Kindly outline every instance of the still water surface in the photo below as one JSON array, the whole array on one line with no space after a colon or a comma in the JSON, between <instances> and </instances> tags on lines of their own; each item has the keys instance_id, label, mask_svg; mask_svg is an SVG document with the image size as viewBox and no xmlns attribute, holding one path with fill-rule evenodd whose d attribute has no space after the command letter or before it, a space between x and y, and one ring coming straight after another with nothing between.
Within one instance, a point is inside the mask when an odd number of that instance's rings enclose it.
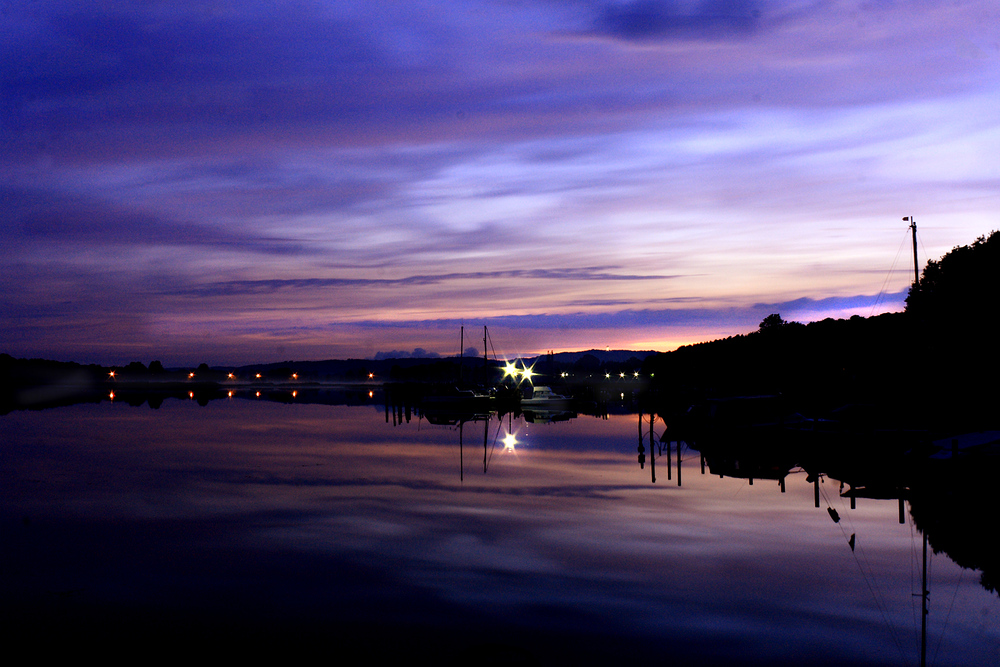
<instances>
[{"instance_id":1,"label":"still water surface","mask_svg":"<svg viewBox=\"0 0 1000 667\"><path fill-rule=\"evenodd\" d=\"M920 638L920 536L909 517L900 525L896 500L860 500L852 510L834 479L823 479L819 509L805 474L790 474L783 493L776 481L736 479L702 471L698 452L685 449L680 470L663 455L640 469L636 449L640 432L636 415L584 416L551 424L505 418L438 426L418 417L395 425L382 406L304 405L237 399L198 403L171 399L155 410L107 402L1 416L0 501L3 621L9 631L107 641L116 626L167 645L183 646L190 637L282 652L307 644L335 652L361 647L373 656L579 664L648 659L667 664L917 665ZM928 663L946 665L1000 665L1000 598L980 587L978 571L962 570L943 554L932 557ZM834 524L827 507L837 509L842 521Z\"/></svg>"}]
</instances>

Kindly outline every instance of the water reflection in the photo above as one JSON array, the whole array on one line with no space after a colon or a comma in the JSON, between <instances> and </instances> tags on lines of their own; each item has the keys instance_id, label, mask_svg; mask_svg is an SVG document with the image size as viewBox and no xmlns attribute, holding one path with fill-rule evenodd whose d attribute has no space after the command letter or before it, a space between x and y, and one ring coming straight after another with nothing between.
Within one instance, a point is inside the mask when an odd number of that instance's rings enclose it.
<instances>
[{"instance_id":1,"label":"water reflection","mask_svg":"<svg viewBox=\"0 0 1000 667\"><path fill-rule=\"evenodd\" d=\"M395 406L365 392L312 395L303 391L282 403L243 394L200 403L185 396L160 401L156 410L133 408L124 400L5 415L0 487L2 595L5 626L36 635L69 632L83 642L119 636L123 628L187 650L197 638L239 637L255 652L265 641L282 655L303 646L361 647L379 656L469 661L498 655L555 664L647 660L677 664L916 664L911 559L920 536L911 520L898 524L898 501L847 493L854 486L796 460L716 448L663 438L663 419L633 414L553 420L490 413L436 414ZM988 664L998 658L998 598L946 557L935 560L930 631L940 664ZM906 500L921 526L937 521L920 509L946 504L931 491ZM947 512L971 517L966 496L952 495Z\"/></svg>"}]
</instances>

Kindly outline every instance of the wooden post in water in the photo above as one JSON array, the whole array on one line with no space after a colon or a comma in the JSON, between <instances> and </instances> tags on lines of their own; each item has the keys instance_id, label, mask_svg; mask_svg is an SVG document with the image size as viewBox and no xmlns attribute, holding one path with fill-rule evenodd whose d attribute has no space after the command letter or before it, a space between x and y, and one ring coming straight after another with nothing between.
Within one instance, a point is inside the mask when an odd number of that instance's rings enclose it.
<instances>
[{"instance_id":1,"label":"wooden post in water","mask_svg":"<svg viewBox=\"0 0 1000 667\"><path fill-rule=\"evenodd\" d=\"M650 435L650 456L651 482L656 483L655 466L655 461L657 457L656 451L654 449L652 443L652 432ZM639 433L640 447L642 442L642 425L643 421L642 414L640 411L639 418ZM651 414L651 432L652 430L652 412Z\"/></svg>"},{"instance_id":2,"label":"wooden post in water","mask_svg":"<svg viewBox=\"0 0 1000 667\"><path fill-rule=\"evenodd\" d=\"M655 462L656 454L654 450L654 433L655 413L651 412L650 417L649 450L650 448L651 462L651 469L653 472L653 482L655 482L655 470L653 462ZM668 481L670 478L670 466L669 449L668 451L668 463L667 461L668 469Z\"/></svg>"},{"instance_id":3,"label":"wooden post in water","mask_svg":"<svg viewBox=\"0 0 1000 667\"><path fill-rule=\"evenodd\" d=\"M667 446L667 461L668 481L672 479L672 465L671 450L669 440ZM655 415L651 414L650 425L650 443L652 449L653 437L653 430L654 416Z\"/></svg>"}]
</instances>

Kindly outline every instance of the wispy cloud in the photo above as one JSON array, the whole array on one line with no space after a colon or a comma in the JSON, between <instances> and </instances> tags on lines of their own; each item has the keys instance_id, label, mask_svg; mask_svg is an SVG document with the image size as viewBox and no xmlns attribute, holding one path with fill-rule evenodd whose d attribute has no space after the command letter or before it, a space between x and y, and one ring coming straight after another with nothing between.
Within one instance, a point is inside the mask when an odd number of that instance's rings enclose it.
<instances>
[{"instance_id":1,"label":"wispy cloud","mask_svg":"<svg viewBox=\"0 0 1000 667\"><path fill-rule=\"evenodd\" d=\"M15 189L0 191L3 207L0 213L0 236L11 250L9 257L32 251L31 247L42 246L50 253L55 247L64 246L61 252L65 255L101 248L106 249L146 246L169 247L196 247L214 250L284 255L309 253L305 245L286 239L249 234L245 231L238 233L203 222L189 222L166 219L142 210L107 203L83 196L62 193Z\"/></svg>"},{"instance_id":2,"label":"wispy cloud","mask_svg":"<svg viewBox=\"0 0 1000 667\"><path fill-rule=\"evenodd\" d=\"M314 278L258 281L236 281L200 286L188 292L195 295L241 294L250 293L255 294L296 290L311 290L334 287L359 287L364 286L393 287L437 285L453 281L472 281L483 282L502 280L507 285L512 285L521 280L592 281L639 281L660 280L672 276L623 274L609 271L609 267L581 267L562 269L539 269L423 275L413 275L394 279L362 278Z\"/></svg>"},{"instance_id":3,"label":"wispy cloud","mask_svg":"<svg viewBox=\"0 0 1000 667\"><path fill-rule=\"evenodd\" d=\"M739 1L675 0L407 3L298 2L276 9L270 3L26 3L6 5L0 80L0 237L6 344L15 351L101 348L113 326L116 340L151 346L159 339L193 354L211 344L218 355L328 350L370 357L376 350L444 349L441 322L488 320L519 328L551 327L554 336L525 334L518 346L544 345L675 343L755 328L764 309L790 319L858 312L879 286L899 241L902 215L918 216L924 257L934 257L997 226L1000 52L990 28L1000 20L1000 9L987 0L861 3L844 0ZM908 277L894 275L885 291L898 294Z\"/></svg>"}]
</instances>

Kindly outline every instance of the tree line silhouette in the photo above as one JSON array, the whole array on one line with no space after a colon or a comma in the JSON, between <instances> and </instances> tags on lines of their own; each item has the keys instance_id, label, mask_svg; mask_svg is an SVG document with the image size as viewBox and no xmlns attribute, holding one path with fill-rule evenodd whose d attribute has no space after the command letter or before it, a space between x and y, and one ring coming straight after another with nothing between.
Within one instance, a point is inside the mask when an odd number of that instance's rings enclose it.
<instances>
[{"instance_id":1,"label":"tree line silhouette","mask_svg":"<svg viewBox=\"0 0 1000 667\"><path fill-rule=\"evenodd\" d=\"M643 372L655 372L652 390L666 410L676 410L706 398L780 393L793 409L818 417L848 404L878 405L884 425L947 431L956 428L977 429L993 425L998 389L994 380L1000 367L994 314L1000 304L1000 232L995 231L969 245L958 246L938 260L928 262L917 284L911 287L904 311L866 318L830 319L804 324L784 321L777 312L764 318L756 332L679 348L647 358Z\"/></svg>"}]
</instances>

